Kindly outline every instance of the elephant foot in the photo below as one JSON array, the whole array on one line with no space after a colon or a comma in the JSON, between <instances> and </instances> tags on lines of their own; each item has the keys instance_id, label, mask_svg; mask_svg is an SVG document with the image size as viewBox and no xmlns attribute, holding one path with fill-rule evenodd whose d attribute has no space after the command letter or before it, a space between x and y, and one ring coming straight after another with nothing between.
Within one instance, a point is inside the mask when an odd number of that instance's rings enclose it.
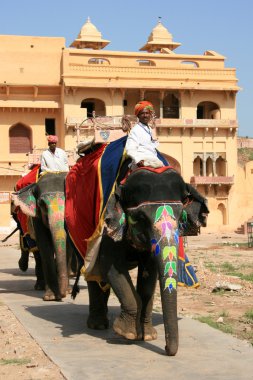
<instances>
[{"instance_id":1,"label":"elephant foot","mask_svg":"<svg viewBox=\"0 0 253 380\"><path fill-rule=\"evenodd\" d=\"M130 315L125 313L126 312L121 312L120 316L116 318L113 324L113 330L119 335L129 340L140 340L142 339L142 335L140 326L137 326L137 324L136 317Z\"/></svg>"},{"instance_id":2,"label":"elephant foot","mask_svg":"<svg viewBox=\"0 0 253 380\"><path fill-rule=\"evenodd\" d=\"M44 294L43 299L45 301L60 301L62 300L62 296L60 295L56 296L53 292L49 291L48 291Z\"/></svg>"},{"instance_id":3,"label":"elephant foot","mask_svg":"<svg viewBox=\"0 0 253 380\"><path fill-rule=\"evenodd\" d=\"M109 328L109 322L107 318L108 317L101 317L95 316L97 317L92 317L90 314L87 320L87 327L94 330L105 330Z\"/></svg>"},{"instance_id":4,"label":"elephant foot","mask_svg":"<svg viewBox=\"0 0 253 380\"><path fill-rule=\"evenodd\" d=\"M156 340L157 338L157 330L153 327L151 323L145 323L142 325L143 335L143 340L145 341L149 341Z\"/></svg>"},{"instance_id":5,"label":"elephant foot","mask_svg":"<svg viewBox=\"0 0 253 380\"><path fill-rule=\"evenodd\" d=\"M29 252L23 252L22 251L21 256L18 262L18 263L20 270L24 272L27 271L28 267L29 257Z\"/></svg>"},{"instance_id":6,"label":"elephant foot","mask_svg":"<svg viewBox=\"0 0 253 380\"><path fill-rule=\"evenodd\" d=\"M34 286L34 289L37 290L45 290L45 282L42 280L37 280Z\"/></svg>"}]
</instances>

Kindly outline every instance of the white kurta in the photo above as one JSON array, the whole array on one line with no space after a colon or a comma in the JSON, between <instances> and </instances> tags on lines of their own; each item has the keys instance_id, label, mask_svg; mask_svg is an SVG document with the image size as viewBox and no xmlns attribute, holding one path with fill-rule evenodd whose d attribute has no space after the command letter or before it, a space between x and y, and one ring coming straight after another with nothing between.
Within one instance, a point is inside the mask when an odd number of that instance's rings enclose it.
<instances>
[{"instance_id":1,"label":"white kurta","mask_svg":"<svg viewBox=\"0 0 253 380\"><path fill-rule=\"evenodd\" d=\"M68 162L68 160L66 152L60 148L56 148L54 153L53 153L48 149L42 153L41 158L41 172L48 171L54 172L59 171L69 171Z\"/></svg>"},{"instance_id":2,"label":"white kurta","mask_svg":"<svg viewBox=\"0 0 253 380\"><path fill-rule=\"evenodd\" d=\"M129 133L128 138L126 144L126 152L129 157L131 157L135 164L139 162L139 161L157 159L157 153L156 149L158 145L158 141L152 139L152 130L147 125L140 123L135 124Z\"/></svg>"}]
</instances>

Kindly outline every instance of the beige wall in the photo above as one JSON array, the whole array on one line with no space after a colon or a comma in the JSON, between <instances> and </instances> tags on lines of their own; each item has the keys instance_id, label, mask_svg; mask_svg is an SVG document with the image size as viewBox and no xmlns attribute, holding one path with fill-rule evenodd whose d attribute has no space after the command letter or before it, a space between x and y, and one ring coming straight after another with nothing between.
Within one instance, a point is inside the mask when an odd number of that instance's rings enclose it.
<instances>
[{"instance_id":1,"label":"beige wall","mask_svg":"<svg viewBox=\"0 0 253 380\"><path fill-rule=\"evenodd\" d=\"M124 114L133 114L134 105L142 98L147 98L154 103L156 114L160 119L156 130L160 143L160 151L169 155L179 163L184 179L189 183L194 175L193 168L194 159L197 153L204 157L208 154L224 157L226 168L226 177L234 177L234 185L207 185L201 182L197 188L208 198L210 211L207 231L220 230L233 230L251 216L248 204L252 206L250 190L252 186L252 168L243 169L237 168L237 140L236 95L238 88L235 68L225 68L224 56L212 51L208 51L201 55L134 52L65 48L65 38L22 36L0 36L0 168L0 187L1 191L11 191L18 177L13 175L10 169L21 170L17 174L21 174L27 161L26 154L9 154L9 128L18 121L32 129L32 146L41 149L48 147L45 134L45 118L55 118L56 133L59 137L59 146L69 150L74 150L78 141L76 127L87 118L86 109L80 107L83 100L94 99L97 103L96 113L104 112L108 116L120 116ZM161 117L161 102L168 92L174 94L179 102L179 119L166 119ZM215 102L219 109L212 111L212 119L197 119L197 106L202 102ZM0 226L10 225L8 205L0 203ZM151 60L154 66L140 66L139 60ZM91 58L101 58L104 64L89 64ZM83 137L95 131L86 129ZM127 105L123 107L123 100L127 100ZM189 61L193 64L184 64Z\"/></svg>"}]
</instances>

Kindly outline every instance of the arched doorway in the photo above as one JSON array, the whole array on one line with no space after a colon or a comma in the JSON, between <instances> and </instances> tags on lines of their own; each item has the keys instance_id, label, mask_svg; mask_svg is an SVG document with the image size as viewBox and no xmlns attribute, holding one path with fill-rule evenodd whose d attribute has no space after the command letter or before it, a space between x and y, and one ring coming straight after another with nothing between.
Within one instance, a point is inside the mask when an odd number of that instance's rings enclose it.
<instances>
[{"instance_id":1,"label":"arched doorway","mask_svg":"<svg viewBox=\"0 0 253 380\"><path fill-rule=\"evenodd\" d=\"M221 202L218 206L218 208L217 208L220 214L220 220L221 220L223 225L226 225L227 223L227 218L225 205L222 203Z\"/></svg>"}]
</instances>

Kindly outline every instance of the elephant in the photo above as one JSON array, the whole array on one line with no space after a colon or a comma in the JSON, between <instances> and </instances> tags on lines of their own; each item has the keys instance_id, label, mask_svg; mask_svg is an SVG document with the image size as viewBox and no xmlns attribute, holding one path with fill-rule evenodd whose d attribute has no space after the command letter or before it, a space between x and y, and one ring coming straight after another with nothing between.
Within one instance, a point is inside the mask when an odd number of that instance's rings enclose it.
<instances>
[{"instance_id":1,"label":"elephant","mask_svg":"<svg viewBox=\"0 0 253 380\"><path fill-rule=\"evenodd\" d=\"M11 214L13 218L17 224L17 228L15 229L19 231L19 239L21 254L18 263L19 269L24 272L27 271L29 263L29 254L32 253L34 257L35 261L35 270L36 282L34 286L34 290L45 290L45 286L44 275L42 265L41 256L33 236L31 236L31 232L28 226L31 226L32 221L30 217L24 215L19 208L16 208L12 200L11 205ZM22 225L27 227L26 234L22 229Z\"/></svg>"},{"instance_id":2,"label":"elephant","mask_svg":"<svg viewBox=\"0 0 253 380\"><path fill-rule=\"evenodd\" d=\"M166 344L165 349L168 356L174 356L178 350L177 290L178 250L180 235L184 234L182 229L186 223L186 212L189 223L205 226L207 216L209 212L206 201L197 191L184 181L180 174L171 168L166 167L159 172L146 168L139 168L131 173L111 198L108 204L105 216L105 226L103 230L97 262L103 282L108 282L119 300L121 307L121 313L114 321L113 328L116 333L129 340L143 340L147 341L156 339L157 333L152 324L152 317L153 301L156 284L159 278ZM88 327L100 329L108 327L107 312L108 289L104 293L95 281L87 281L90 301L90 313L88 319ZM138 267L137 283L135 287L128 272L135 267Z\"/></svg>"},{"instance_id":3,"label":"elephant","mask_svg":"<svg viewBox=\"0 0 253 380\"><path fill-rule=\"evenodd\" d=\"M68 172L57 172L53 173L49 172L40 176L37 182L29 185L20 190L12 195L15 206L19 206L22 212L32 218L32 223L37 245L41 256L46 288L43 298L46 301L55 300L59 301L66 296L69 290L68 265L70 265L71 254L66 254L71 252L71 246L68 241L64 226L65 196L64 192L65 184L65 178Z\"/></svg>"}]
</instances>

